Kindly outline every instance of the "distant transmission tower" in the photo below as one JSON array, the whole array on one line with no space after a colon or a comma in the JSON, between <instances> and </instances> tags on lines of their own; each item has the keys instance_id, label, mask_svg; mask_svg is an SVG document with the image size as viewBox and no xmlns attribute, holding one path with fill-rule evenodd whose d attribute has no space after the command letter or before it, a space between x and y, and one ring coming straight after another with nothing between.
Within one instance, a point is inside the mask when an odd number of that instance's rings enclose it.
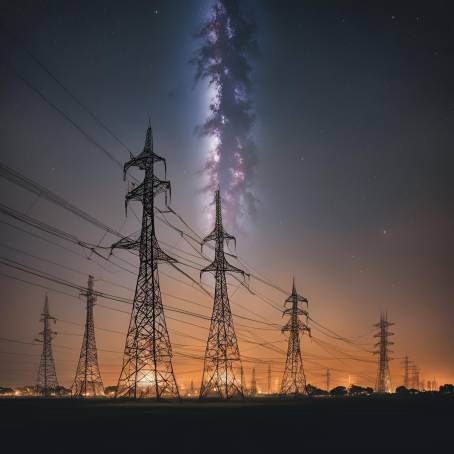
<instances>
[{"instance_id":1,"label":"distant transmission tower","mask_svg":"<svg viewBox=\"0 0 454 454\"><path fill-rule=\"evenodd\" d=\"M410 387L409 386L409 372L410 362L408 358L408 355L406 355L403 362L402 361L402 365L404 369L404 379L403 386L406 388Z\"/></svg>"},{"instance_id":2,"label":"distant transmission tower","mask_svg":"<svg viewBox=\"0 0 454 454\"><path fill-rule=\"evenodd\" d=\"M256 375L256 371L255 367L253 368L252 369L252 373L250 390L250 394L254 396L255 395L257 394L257 390Z\"/></svg>"},{"instance_id":3,"label":"distant transmission tower","mask_svg":"<svg viewBox=\"0 0 454 454\"><path fill-rule=\"evenodd\" d=\"M300 334L306 331L310 334L310 329L308 326L308 311L298 306L299 302L308 305L308 300L304 297L299 295L296 291L294 279L293 280L292 294L286 300L284 304L290 303L291 306L283 311L283 315L290 315L290 320L282 327L282 332L289 332L288 349L287 356L283 378L281 384L280 394L308 394L306 385L306 381L301 353ZM307 320L303 323L299 318L300 314Z\"/></svg>"},{"instance_id":4,"label":"distant transmission tower","mask_svg":"<svg viewBox=\"0 0 454 454\"><path fill-rule=\"evenodd\" d=\"M94 326L93 309L96 299L93 290L93 276L89 275L87 289L82 295L86 297L86 315L85 330L77 369L72 389L73 396L77 397L100 396L104 395L104 388L99 368L98 361Z\"/></svg>"},{"instance_id":5,"label":"distant transmission tower","mask_svg":"<svg viewBox=\"0 0 454 454\"><path fill-rule=\"evenodd\" d=\"M412 364L410 368L411 376L411 381L410 379L411 387L412 388L418 390L420 389L420 371L416 364Z\"/></svg>"},{"instance_id":6,"label":"distant transmission tower","mask_svg":"<svg viewBox=\"0 0 454 454\"><path fill-rule=\"evenodd\" d=\"M379 347L379 349L373 353L379 355L377 376L376 383L376 393L387 393L391 392L391 380L389 366L389 362L392 358L388 355L393 352L389 348L389 346L394 344L388 338L394 334L388 330L395 323L388 322L386 312L381 314L380 322L374 325L379 328L379 332L374 337L379 337L379 342L374 345Z\"/></svg>"},{"instance_id":7,"label":"distant transmission tower","mask_svg":"<svg viewBox=\"0 0 454 454\"><path fill-rule=\"evenodd\" d=\"M330 369L327 369L326 374L326 389L328 393L330 390L330 386L331 374Z\"/></svg>"},{"instance_id":8,"label":"distant transmission tower","mask_svg":"<svg viewBox=\"0 0 454 454\"><path fill-rule=\"evenodd\" d=\"M271 394L272 392L272 377L271 364L268 365L267 378L267 390L268 394Z\"/></svg>"},{"instance_id":9,"label":"distant transmission tower","mask_svg":"<svg viewBox=\"0 0 454 454\"><path fill-rule=\"evenodd\" d=\"M126 206L129 201L139 201L143 204L142 224L140 238L136 240L125 238L112 245L112 249L119 248L138 250L140 261L132 312L126 340L122 367L115 397L146 397L158 399L162 397L180 397L172 365L172 350L165 319L158 274L158 262L176 262L162 251L156 238L154 220L154 199L158 194L170 192L170 182L159 179L154 173L155 162L161 162L165 165L165 159L154 153L151 125L147 130L144 150L136 157L132 156L124 166L124 178L129 167L137 167L145 172L144 179L140 184L131 188L125 199Z\"/></svg>"},{"instance_id":10,"label":"distant transmission tower","mask_svg":"<svg viewBox=\"0 0 454 454\"><path fill-rule=\"evenodd\" d=\"M35 339L37 342L41 342L43 346L39 367L37 381L37 392L45 396L48 396L59 386L58 383L52 349L52 340L57 333L51 330L50 325L51 319L55 323L56 319L49 314L48 298L46 294L44 306L40 321L43 323L43 330L39 334L40 337Z\"/></svg>"},{"instance_id":11,"label":"distant transmission tower","mask_svg":"<svg viewBox=\"0 0 454 454\"><path fill-rule=\"evenodd\" d=\"M204 360L204 367L200 392L200 399L212 393L226 400L236 395L243 397L243 385L237 375L241 370L241 360L231 312L227 288L226 272L242 274L245 278L245 272L228 263L224 254L224 243L236 239L224 230L222 222L222 213L220 191L219 189L215 192L216 217L214 230L202 240L202 245L209 241L215 241L215 258L211 264L201 270L201 274L205 272L212 272L215 277L215 291L213 309Z\"/></svg>"}]
</instances>

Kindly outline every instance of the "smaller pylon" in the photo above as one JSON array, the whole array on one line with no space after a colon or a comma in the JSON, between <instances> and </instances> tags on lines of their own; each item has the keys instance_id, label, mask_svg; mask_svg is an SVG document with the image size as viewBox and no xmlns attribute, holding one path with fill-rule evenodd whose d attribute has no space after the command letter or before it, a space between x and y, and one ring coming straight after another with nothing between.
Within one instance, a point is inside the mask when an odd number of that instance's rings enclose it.
<instances>
[{"instance_id":1,"label":"smaller pylon","mask_svg":"<svg viewBox=\"0 0 454 454\"><path fill-rule=\"evenodd\" d=\"M93 306L95 305L96 297L94 293L94 277L89 274L88 281L87 290L80 294L86 297L86 316L85 331L79 360L74 382L72 386L72 394L76 397L95 397L104 395L104 389L98 363L97 351L95 337L93 310Z\"/></svg>"},{"instance_id":2,"label":"smaller pylon","mask_svg":"<svg viewBox=\"0 0 454 454\"><path fill-rule=\"evenodd\" d=\"M240 273L244 278L248 275L243 271L227 262L224 251L224 243L237 240L225 231L222 222L222 212L220 191L219 187L215 193L216 215L214 230L202 240L202 247L206 242L215 241L215 256L213 262L201 270L200 275L206 272L212 273L215 278L215 288L213 308L204 359L204 364L200 392L200 399L209 396L216 396L222 399L229 399L233 397L243 397L243 386L238 377L241 366L240 353L234 327L232 314L229 300L226 273Z\"/></svg>"},{"instance_id":3,"label":"smaller pylon","mask_svg":"<svg viewBox=\"0 0 454 454\"><path fill-rule=\"evenodd\" d=\"M411 376L409 377L410 387L414 389L419 390L420 388L420 369L414 363L410 366L410 370Z\"/></svg>"},{"instance_id":4,"label":"smaller pylon","mask_svg":"<svg viewBox=\"0 0 454 454\"><path fill-rule=\"evenodd\" d=\"M329 367L326 372L326 389L328 393L330 392L331 378L331 373Z\"/></svg>"},{"instance_id":5,"label":"smaller pylon","mask_svg":"<svg viewBox=\"0 0 454 454\"><path fill-rule=\"evenodd\" d=\"M402 363L402 365L404 369L404 375L403 386L406 388L410 387L409 386L409 372L410 362L407 354L405 357Z\"/></svg>"},{"instance_id":6,"label":"smaller pylon","mask_svg":"<svg viewBox=\"0 0 454 454\"><path fill-rule=\"evenodd\" d=\"M257 393L256 373L256 370L254 366L252 369L251 383L250 388L250 394L251 396L255 396Z\"/></svg>"},{"instance_id":7,"label":"smaller pylon","mask_svg":"<svg viewBox=\"0 0 454 454\"><path fill-rule=\"evenodd\" d=\"M57 333L50 328L50 321L56 323L56 319L49 314L48 297L46 293L44 306L40 321L43 323L43 331L39 332L39 337L34 340L43 344L43 348L40 361L37 380L37 393L47 397L51 395L59 386L57 378L54 360L52 350L52 341Z\"/></svg>"},{"instance_id":8,"label":"smaller pylon","mask_svg":"<svg viewBox=\"0 0 454 454\"><path fill-rule=\"evenodd\" d=\"M373 337L377 337L381 340L374 345L380 348L373 353L378 355L378 367L377 372L376 387L375 389L377 393L387 393L391 392L391 379L389 365L389 361L393 358L389 357L392 352L388 347L394 343L389 340L389 337L395 335L388 329L395 323L388 322L387 313L382 313L381 315L380 322L374 325L379 328L379 332Z\"/></svg>"},{"instance_id":9,"label":"smaller pylon","mask_svg":"<svg viewBox=\"0 0 454 454\"><path fill-rule=\"evenodd\" d=\"M268 394L271 394L272 392L272 377L271 364L268 365L267 378L267 390Z\"/></svg>"},{"instance_id":10,"label":"smaller pylon","mask_svg":"<svg viewBox=\"0 0 454 454\"><path fill-rule=\"evenodd\" d=\"M283 311L283 315L290 315L290 319L284 326L281 331L284 333L289 331L288 347L287 356L284 373L281 384L280 394L284 395L289 394L308 394L301 352L300 337L300 333L308 332L310 335L310 329L308 326L308 312L306 309L299 307L299 302L308 305L308 300L304 297L298 294L295 287L295 280L293 279L292 291L291 295L287 298L284 304L290 303L291 307L287 308ZM306 317L304 322L299 319L300 315Z\"/></svg>"}]
</instances>

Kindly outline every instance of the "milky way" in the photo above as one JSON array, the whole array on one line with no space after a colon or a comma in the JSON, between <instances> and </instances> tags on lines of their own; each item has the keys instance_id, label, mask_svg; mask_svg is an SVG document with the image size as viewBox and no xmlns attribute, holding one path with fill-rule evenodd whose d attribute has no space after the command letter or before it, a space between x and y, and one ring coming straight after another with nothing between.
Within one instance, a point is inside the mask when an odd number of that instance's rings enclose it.
<instances>
[{"instance_id":1,"label":"milky way","mask_svg":"<svg viewBox=\"0 0 454 454\"><path fill-rule=\"evenodd\" d=\"M238 227L246 215L255 216L257 201L253 188L253 184L257 166L256 146L252 137L252 129L255 117L251 106L251 68L250 59L257 54L257 44L255 38L255 24L240 11L237 0L217 0L211 11L208 19L196 33L196 38L201 41L201 45L197 50L192 62L196 67L196 81L207 80L213 90L213 95L210 100L209 114L204 123L196 129L198 135L211 138L209 153L203 171L207 178L207 182L203 189L208 192L213 192L220 184L223 199L226 223L232 227Z\"/></svg>"}]
</instances>

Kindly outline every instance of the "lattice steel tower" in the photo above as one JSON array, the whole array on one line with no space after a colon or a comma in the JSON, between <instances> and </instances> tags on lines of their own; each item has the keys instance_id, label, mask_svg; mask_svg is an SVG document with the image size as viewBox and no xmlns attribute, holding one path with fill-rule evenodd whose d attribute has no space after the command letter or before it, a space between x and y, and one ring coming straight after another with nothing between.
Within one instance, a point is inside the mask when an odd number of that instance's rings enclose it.
<instances>
[{"instance_id":1,"label":"lattice steel tower","mask_svg":"<svg viewBox=\"0 0 454 454\"><path fill-rule=\"evenodd\" d=\"M237 395L243 397L243 383L237 378L241 371L241 360L236 335L234 329L227 288L226 272L239 273L245 278L246 273L227 262L224 253L224 243L236 239L224 230L222 222L222 213L220 191L219 189L215 192L216 215L215 226L213 231L203 239L202 245L209 241L215 241L215 257L213 263L201 270L201 274L208 271L215 275L215 288L214 303L204 361L204 367L200 392L200 398L213 394L225 399L230 398Z\"/></svg>"},{"instance_id":2,"label":"lattice steel tower","mask_svg":"<svg viewBox=\"0 0 454 454\"><path fill-rule=\"evenodd\" d=\"M74 381L72 387L72 393L74 397L104 396L104 388L99 368L98 361L94 327L93 308L95 304L96 298L93 285L94 277L89 274L88 281L87 290L80 294L86 297L86 315L85 330L78 364Z\"/></svg>"},{"instance_id":3,"label":"lattice steel tower","mask_svg":"<svg viewBox=\"0 0 454 454\"><path fill-rule=\"evenodd\" d=\"M49 314L48 296L46 294L44 306L40 321L43 323L43 330L39 334L40 337L35 339L37 342L41 342L43 346L38 372L37 383L37 392L45 396L49 396L59 385L58 383L52 349L52 341L57 333L50 328L50 320L56 323L56 319Z\"/></svg>"},{"instance_id":4,"label":"lattice steel tower","mask_svg":"<svg viewBox=\"0 0 454 454\"><path fill-rule=\"evenodd\" d=\"M267 376L267 390L268 394L271 394L272 390L272 377L271 364L268 365Z\"/></svg>"},{"instance_id":5,"label":"lattice steel tower","mask_svg":"<svg viewBox=\"0 0 454 454\"><path fill-rule=\"evenodd\" d=\"M301 353L300 336L300 331L303 335L306 330L310 335L310 329L308 326L308 311L298 305L301 303L308 305L308 300L304 297L298 294L295 287L295 282L293 278L292 294L286 300L284 305L291 304L291 306L283 311L283 315L290 315L290 319L284 326L281 331L290 333L288 343L287 357L280 390L280 394L308 394L306 385L306 381ZM305 316L305 322L300 320L299 316Z\"/></svg>"},{"instance_id":6,"label":"lattice steel tower","mask_svg":"<svg viewBox=\"0 0 454 454\"><path fill-rule=\"evenodd\" d=\"M380 341L374 345L380 348L373 353L379 355L376 385L375 389L377 393L387 393L391 392L391 379L389 367L389 362L392 358L388 355L393 352L389 348L389 346L394 344L389 339L389 337L395 334L389 331L389 327L395 324L387 321L387 313L382 313L381 315L380 322L374 325L374 326L379 328L380 331L373 337L379 337Z\"/></svg>"},{"instance_id":7,"label":"lattice steel tower","mask_svg":"<svg viewBox=\"0 0 454 454\"><path fill-rule=\"evenodd\" d=\"M406 355L403 362L402 363L404 370L404 377L403 386L407 388L409 387L409 378L410 362L408 358L408 355Z\"/></svg>"},{"instance_id":8,"label":"lattice steel tower","mask_svg":"<svg viewBox=\"0 0 454 454\"><path fill-rule=\"evenodd\" d=\"M256 374L256 370L254 366L252 369L251 383L250 388L250 395L254 396L255 395L257 394L257 389Z\"/></svg>"},{"instance_id":9,"label":"lattice steel tower","mask_svg":"<svg viewBox=\"0 0 454 454\"><path fill-rule=\"evenodd\" d=\"M409 382L411 383L411 388L419 390L420 388L420 371L416 364L412 363L411 367L410 365L411 381L409 378Z\"/></svg>"},{"instance_id":10,"label":"lattice steel tower","mask_svg":"<svg viewBox=\"0 0 454 454\"><path fill-rule=\"evenodd\" d=\"M131 159L124 165L124 179L129 167L137 167L145 172L143 181L130 189L125 198L125 207L131 201L140 201L143 206L142 224L140 238L136 240L125 238L112 245L112 248L121 248L138 251L140 262L132 312L126 340L123 362L115 397L148 397L158 399L162 397L180 397L172 365L172 350L165 318L159 282L158 262L177 262L161 250L155 235L154 214L154 199L159 193L170 194L170 182L160 179L155 175L154 166L157 161L163 163L165 168L165 159L154 153L151 125L147 130L144 150L136 157L131 155Z\"/></svg>"}]
</instances>

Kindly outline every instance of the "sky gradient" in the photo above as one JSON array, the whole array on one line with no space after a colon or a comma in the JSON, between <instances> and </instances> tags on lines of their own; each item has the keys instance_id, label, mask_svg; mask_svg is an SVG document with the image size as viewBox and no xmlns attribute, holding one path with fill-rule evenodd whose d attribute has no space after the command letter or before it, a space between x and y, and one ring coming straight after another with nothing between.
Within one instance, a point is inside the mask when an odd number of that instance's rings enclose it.
<instances>
[{"instance_id":1,"label":"sky gradient","mask_svg":"<svg viewBox=\"0 0 454 454\"><path fill-rule=\"evenodd\" d=\"M315 321L355 341L355 346L326 337L314 327L314 339L303 339L308 381L322 387L325 367L333 368L332 385L352 383L374 385L376 362L371 353L374 329L382 310L387 310L395 332L391 368L394 387L402 383L400 360L406 353L421 368L421 378L453 383L454 307L453 178L454 112L454 34L448 2L393 2L393 6L377 2L330 2L250 0L241 4L256 21L260 56L252 61L252 94L255 116L254 134L259 162L254 188L259 201L257 217L245 219L241 231L236 231L238 256L276 284L290 291L293 275L299 292L309 298L309 310ZM127 188L120 169L18 77L19 73L123 163L129 154L88 116L24 51L24 45L134 152L141 151L149 118L153 127L156 152L167 159L168 177L172 184L172 205L202 236L211 231L207 195L200 192L204 181L200 172L211 144L193 132L206 118L210 96L206 83L195 84L195 69L189 62L197 46L192 34L210 10L211 1L138 1L128 8L121 2L84 2L80 5L59 2L3 1L1 5L1 36L0 95L1 161L55 192L124 234L134 233L140 225L131 211L125 221L124 198ZM0 255L42 269L83 286L92 272L98 289L132 299L135 275L108 264L86 259L12 228L3 222L19 225L2 215ZM1 276L0 336L32 343L38 332L45 290ZM60 382L69 387L76 369L83 328L84 314L83 300L48 291L51 314L58 318L55 345L56 367ZM281 377L286 345L284 336L276 328L236 319L241 355L252 358L245 363L247 382L252 366L257 368L258 387L265 388L267 363L272 363L275 387ZM63 229L87 241L109 245L115 238L0 178L1 203ZM116 384L129 315L95 306L95 324L118 332L96 331L102 377L106 385ZM34 384L39 356L39 346L1 341L0 386ZM212 300L194 288L161 274L164 303L210 316ZM177 351L202 355L208 327L207 321L184 318L200 327L169 319L170 335ZM278 324L285 323L277 310L233 283L231 291L233 313ZM199 384L203 361L175 356L174 364L179 385ZM158 238L172 246L191 251L174 232L158 222ZM77 293L0 265L1 272L76 295ZM251 286L281 306L286 296L252 280ZM280 353L244 341L258 338L277 346ZM244 324L262 327L251 338ZM163 267L162 272L179 279L186 279ZM122 257L133 263L137 258L121 252ZM203 308L174 298L195 300ZM68 249L86 256L84 251L68 245ZM199 272L187 269L196 280ZM36 256L59 264L45 263ZM129 313L128 305L118 307ZM140 214L140 205L131 208Z\"/></svg>"}]
</instances>

